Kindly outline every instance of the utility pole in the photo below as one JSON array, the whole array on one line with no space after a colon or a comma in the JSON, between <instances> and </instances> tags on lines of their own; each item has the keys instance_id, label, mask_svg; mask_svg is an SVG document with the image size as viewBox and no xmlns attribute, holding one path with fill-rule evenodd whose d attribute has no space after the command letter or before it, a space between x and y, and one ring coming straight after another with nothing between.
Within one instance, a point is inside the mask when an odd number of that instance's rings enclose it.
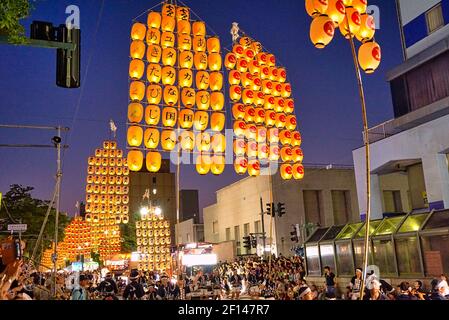
<instances>
[{"instance_id":1,"label":"utility pole","mask_svg":"<svg viewBox=\"0 0 449 320\"><path fill-rule=\"evenodd\" d=\"M263 245L263 257L267 256L266 255L266 239L264 223L264 217L263 200L261 196L260 198L261 216L262 233Z\"/></svg>"},{"instance_id":2,"label":"utility pole","mask_svg":"<svg viewBox=\"0 0 449 320\"><path fill-rule=\"evenodd\" d=\"M56 284L57 262L57 252L58 238L59 220L60 198L60 190L62 174L61 161L61 128L62 127L58 126L58 135L52 139L56 147L57 151L57 163L56 186L56 202L55 225L55 243L53 257L53 285L52 292L53 296L56 296Z\"/></svg>"}]
</instances>

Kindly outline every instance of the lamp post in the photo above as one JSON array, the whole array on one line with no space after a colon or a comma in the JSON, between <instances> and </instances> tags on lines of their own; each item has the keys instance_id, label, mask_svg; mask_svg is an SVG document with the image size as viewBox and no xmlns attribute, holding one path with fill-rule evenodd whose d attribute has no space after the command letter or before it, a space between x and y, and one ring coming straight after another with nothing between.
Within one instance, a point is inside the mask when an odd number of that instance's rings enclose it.
<instances>
[{"instance_id":1,"label":"lamp post","mask_svg":"<svg viewBox=\"0 0 449 320\"><path fill-rule=\"evenodd\" d=\"M371 201L370 174L370 152L369 135L364 88L360 69L362 68L368 74L372 73L378 68L381 58L381 51L380 46L374 41L375 27L374 18L367 13L367 0L305 0L306 10L309 15L313 17L310 32L310 37L316 48L321 49L325 48L332 40L334 36L336 27L339 27L342 34L349 42L353 59L358 86L362 112L365 152L366 178L366 228L364 238L364 244L363 269L366 270L368 264L369 246L369 227L371 216L370 205ZM360 299L363 299L363 295L365 284L366 271L363 275ZM354 37L356 37L362 44L357 55Z\"/></svg>"}]
</instances>

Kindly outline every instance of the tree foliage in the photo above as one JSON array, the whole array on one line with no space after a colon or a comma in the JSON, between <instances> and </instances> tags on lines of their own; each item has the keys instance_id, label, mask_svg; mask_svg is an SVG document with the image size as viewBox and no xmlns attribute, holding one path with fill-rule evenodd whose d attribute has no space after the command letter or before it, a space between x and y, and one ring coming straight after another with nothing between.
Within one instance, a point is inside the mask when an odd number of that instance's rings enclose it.
<instances>
[{"instance_id":1,"label":"tree foliage","mask_svg":"<svg viewBox=\"0 0 449 320\"><path fill-rule=\"evenodd\" d=\"M0 0L0 34L4 34L8 35L8 41L12 43L17 44L24 43L26 40L25 34L25 30L23 26L19 21L29 16L31 8L31 6L28 0Z\"/></svg>"}]
</instances>

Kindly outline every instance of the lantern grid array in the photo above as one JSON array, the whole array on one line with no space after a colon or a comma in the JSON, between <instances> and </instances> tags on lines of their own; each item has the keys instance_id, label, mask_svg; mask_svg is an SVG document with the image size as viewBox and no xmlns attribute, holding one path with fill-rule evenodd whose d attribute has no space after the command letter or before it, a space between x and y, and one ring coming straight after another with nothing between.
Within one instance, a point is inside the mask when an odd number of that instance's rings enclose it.
<instances>
[{"instance_id":1,"label":"lantern grid array","mask_svg":"<svg viewBox=\"0 0 449 320\"><path fill-rule=\"evenodd\" d=\"M222 173L224 169L225 135L223 135L226 119L224 107L223 72L220 40L218 36L207 36L205 22L191 20L189 7L164 3L160 12L152 11L148 13L146 23L136 22L132 25L130 51L128 125L127 135L129 168L133 171L140 171L144 164L144 152L146 152L146 169L151 172L159 172L162 160L161 153L175 151L178 147L182 152L196 154L197 172L203 175L211 172L217 175Z\"/></svg>"}]
</instances>

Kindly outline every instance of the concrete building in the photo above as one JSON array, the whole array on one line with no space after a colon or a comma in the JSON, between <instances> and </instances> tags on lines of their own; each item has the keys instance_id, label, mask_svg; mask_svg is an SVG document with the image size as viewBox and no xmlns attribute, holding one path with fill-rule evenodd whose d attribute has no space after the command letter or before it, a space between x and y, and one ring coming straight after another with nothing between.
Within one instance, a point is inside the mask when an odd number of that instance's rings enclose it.
<instances>
[{"instance_id":1,"label":"concrete building","mask_svg":"<svg viewBox=\"0 0 449 320\"><path fill-rule=\"evenodd\" d=\"M371 213L373 219L380 219L385 213L406 212L422 209L428 210L449 208L449 171L448 166L449 154L449 0L435 0L421 1L397 0L399 18L403 43L405 61L387 74L387 78L391 86L395 118L370 129L369 134L371 145L371 188L372 192ZM359 205L362 218L366 213L366 186L365 147L353 151Z\"/></svg>"},{"instance_id":2,"label":"concrete building","mask_svg":"<svg viewBox=\"0 0 449 320\"><path fill-rule=\"evenodd\" d=\"M270 245L270 224L271 216L260 213L266 210L266 203L270 203L270 189L272 189L273 203L285 203L286 214L280 218L276 216L273 220L272 236L273 242L273 250L276 254L291 255L293 247L298 247L298 243L292 241L290 233L293 229L293 225L298 224L305 230L307 225L329 226L335 224L342 224L359 219L356 192L354 172L352 168L334 167L306 166L306 175L302 181L283 181L278 174L274 175L271 182L268 176L248 177L217 191L217 203L204 209L204 220L205 242L220 243L235 240L237 255L256 253L255 248L248 252L243 246L243 237L254 233L258 234L263 232L267 235L266 245ZM262 244L261 236L258 241Z\"/></svg>"},{"instance_id":3,"label":"concrete building","mask_svg":"<svg viewBox=\"0 0 449 320\"><path fill-rule=\"evenodd\" d=\"M196 224L203 222L201 220L199 207L199 203L198 190L180 190L180 221L184 221L188 220L193 219Z\"/></svg>"},{"instance_id":4,"label":"concrete building","mask_svg":"<svg viewBox=\"0 0 449 320\"><path fill-rule=\"evenodd\" d=\"M176 227L176 239L178 240L178 244L184 244L193 243L204 242L205 239L204 234L204 225L195 223L195 219L190 219L179 223Z\"/></svg>"}]
</instances>

